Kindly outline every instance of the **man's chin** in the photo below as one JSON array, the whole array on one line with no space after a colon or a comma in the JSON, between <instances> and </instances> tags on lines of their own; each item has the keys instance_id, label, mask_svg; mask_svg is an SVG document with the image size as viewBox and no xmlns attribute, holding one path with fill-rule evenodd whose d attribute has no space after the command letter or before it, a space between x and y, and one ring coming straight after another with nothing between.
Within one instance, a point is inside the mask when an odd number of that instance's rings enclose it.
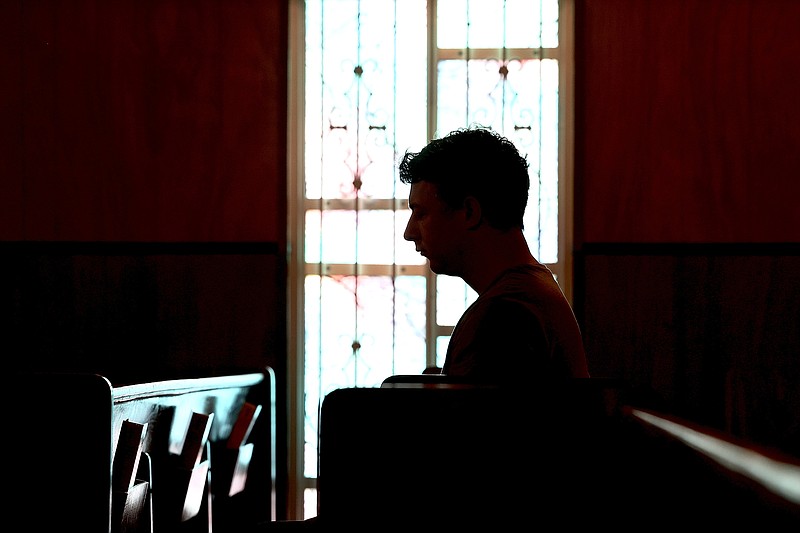
<instances>
[{"instance_id":1,"label":"man's chin","mask_svg":"<svg viewBox=\"0 0 800 533\"><path fill-rule=\"evenodd\" d=\"M439 275L450 275L442 266L441 264L433 262L429 259L428 260L428 265L431 271L436 274Z\"/></svg>"}]
</instances>

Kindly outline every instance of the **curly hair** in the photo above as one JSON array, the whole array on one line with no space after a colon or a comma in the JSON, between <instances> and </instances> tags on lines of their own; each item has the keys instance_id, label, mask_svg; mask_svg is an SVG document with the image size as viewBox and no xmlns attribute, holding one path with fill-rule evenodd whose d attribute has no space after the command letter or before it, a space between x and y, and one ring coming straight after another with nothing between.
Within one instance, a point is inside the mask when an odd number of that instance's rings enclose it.
<instances>
[{"instance_id":1,"label":"curly hair","mask_svg":"<svg viewBox=\"0 0 800 533\"><path fill-rule=\"evenodd\" d=\"M432 140L419 152L406 152L399 165L399 178L402 183L411 184L424 181L435 185L440 199L453 209L461 208L466 197L472 196L479 202L485 219L491 226L501 230L523 227L523 217L527 204L530 184L529 165L525 157L521 155L512 142L491 129L482 127L471 127L454 130L441 138Z\"/></svg>"}]
</instances>

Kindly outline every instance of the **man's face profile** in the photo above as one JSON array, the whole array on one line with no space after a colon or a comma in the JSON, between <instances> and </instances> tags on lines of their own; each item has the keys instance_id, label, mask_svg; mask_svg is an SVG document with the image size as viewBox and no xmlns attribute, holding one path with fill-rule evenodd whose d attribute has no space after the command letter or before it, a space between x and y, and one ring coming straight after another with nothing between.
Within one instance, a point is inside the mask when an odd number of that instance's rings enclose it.
<instances>
[{"instance_id":1,"label":"man's face profile","mask_svg":"<svg viewBox=\"0 0 800 533\"><path fill-rule=\"evenodd\" d=\"M422 181L412 184L409 197L409 206L411 214L403 236L406 240L414 242L416 251L428 259L431 270L438 274L456 275L459 270L457 266L457 259L460 255L455 246L459 232L458 227L454 224L456 212L439 199L436 185L429 182Z\"/></svg>"}]
</instances>

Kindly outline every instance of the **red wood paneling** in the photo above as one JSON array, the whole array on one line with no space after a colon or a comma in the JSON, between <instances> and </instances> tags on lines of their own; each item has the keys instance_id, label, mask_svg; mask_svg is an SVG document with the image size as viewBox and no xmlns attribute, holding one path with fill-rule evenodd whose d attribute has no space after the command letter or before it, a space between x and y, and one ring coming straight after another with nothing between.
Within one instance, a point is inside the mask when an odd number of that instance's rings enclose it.
<instances>
[{"instance_id":1,"label":"red wood paneling","mask_svg":"<svg viewBox=\"0 0 800 533\"><path fill-rule=\"evenodd\" d=\"M592 375L622 378L636 393L636 400L760 443L800 456L800 400L798 347L800 343L800 288L797 282L800 269L800 255L766 255L713 252L713 247L696 253L637 255L632 247L632 254L586 255L581 261L585 287L580 292L578 311Z\"/></svg>"},{"instance_id":2,"label":"red wood paneling","mask_svg":"<svg viewBox=\"0 0 800 533\"><path fill-rule=\"evenodd\" d=\"M2 11L13 18L2 25L14 28L3 56L9 58L12 68L5 71L3 118L10 120L4 127L2 159L9 161L10 175L3 176L1 240L146 241L259 241L282 242L285 238L286 54L287 8L285 1L197 0L190 2L166 2L147 0L20 1Z\"/></svg>"},{"instance_id":3,"label":"red wood paneling","mask_svg":"<svg viewBox=\"0 0 800 533\"><path fill-rule=\"evenodd\" d=\"M596 242L800 242L800 108L800 40L796 31L800 24L800 2L788 0L680 0L658 1L626 0L578 1L576 15L576 142L576 242Z\"/></svg>"}]
</instances>

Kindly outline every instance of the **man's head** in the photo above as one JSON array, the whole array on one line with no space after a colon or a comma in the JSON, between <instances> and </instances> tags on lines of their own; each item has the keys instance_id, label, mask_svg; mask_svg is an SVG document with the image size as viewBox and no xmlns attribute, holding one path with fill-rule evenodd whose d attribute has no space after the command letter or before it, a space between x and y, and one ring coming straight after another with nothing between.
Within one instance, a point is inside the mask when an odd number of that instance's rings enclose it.
<instances>
[{"instance_id":1,"label":"man's head","mask_svg":"<svg viewBox=\"0 0 800 533\"><path fill-rule=\"evenodd\" d=\"M439 199L453 209L462 208L467 197L473 197L480 205L485 222L499 230L523 227L523 217L528 199L530 180L527 161L510 141L492 130L483 128L467 128L454 131L439 139L433 140L418 153L406 152L399 166L400 181L407 184L426 182L434 185Z\"/></svg>"},{"instance_id":2,"label":"man's head","mask_svg":"<svg viewBox=\"0 0 800 533\"><path fill-rule=\"evenodd\" d=\"M408 204L412 212L404 234L405 239L414 242L417 250L429 260L430 268L436 273L464 277L467 272L478 267L476 261L481 262L501 244L500 235L517 233L521 235L523 214L527 203L529 183L528 164L511 142L489 129L459 129L440 139L432 141L418 153L406 153L399 167L401 182L412 184ZM502 242L512 242L503 237ZM525 242L521 237L517 242Z\"/></svg>"}]
</instances>

